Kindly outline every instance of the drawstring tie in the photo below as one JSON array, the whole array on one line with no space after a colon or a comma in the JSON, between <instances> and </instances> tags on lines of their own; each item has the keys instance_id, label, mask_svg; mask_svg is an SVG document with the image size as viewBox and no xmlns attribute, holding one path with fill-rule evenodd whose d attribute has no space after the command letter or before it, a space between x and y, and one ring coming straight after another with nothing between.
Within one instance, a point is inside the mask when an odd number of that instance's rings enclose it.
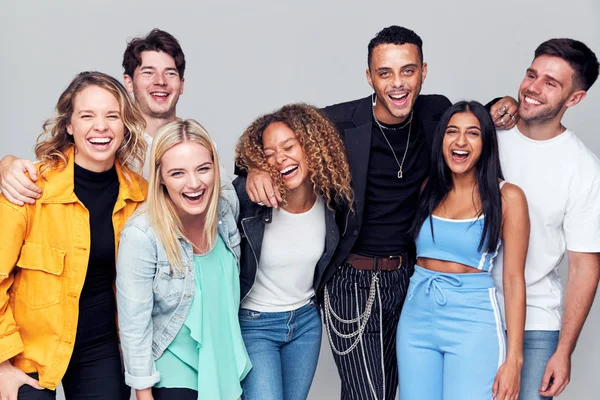
<instances>
[{"instance_id":1,"label":"drawstring tie","mask_svg":"<svg viewBox=\"0 0 600 400\"><path fill-rule=\"evenodd\" d=\"M414 286L409 296L409 300L413 297L416 290L421 284L425 285L425 292L428 296L433 291L433 296L438 305L443 306L447 303L447 298L440 283L447 283L455 287L459 287L462 286L462 282L460 278L453 276L436 274L429 277L428 279L420 281Z\"/></svg>"}]
</instances>

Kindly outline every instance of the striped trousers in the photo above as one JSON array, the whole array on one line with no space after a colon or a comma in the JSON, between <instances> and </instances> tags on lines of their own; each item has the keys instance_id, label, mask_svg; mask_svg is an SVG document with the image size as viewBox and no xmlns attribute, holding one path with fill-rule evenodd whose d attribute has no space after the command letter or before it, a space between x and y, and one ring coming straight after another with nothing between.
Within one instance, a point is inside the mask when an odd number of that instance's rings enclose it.
<instances>
[{"instance_id":1,"label":"striped trousers","mask_svg":"<svg viewBox=\"0 0 600 400\"><path fill-rule=\"evenodd\" d=\"M396 358L396 331L401 309L405 299L410 277L414 270L414 266L393 271L378 272L358 270L345 263L327 285L327 296L324 306L324 315L327 333L341 380L341 400L395 400L398 383L398 374ZM340 351L348 354L339 355ZM347 350L353 346L352 351Z\"/></svg>"}]
</instances>

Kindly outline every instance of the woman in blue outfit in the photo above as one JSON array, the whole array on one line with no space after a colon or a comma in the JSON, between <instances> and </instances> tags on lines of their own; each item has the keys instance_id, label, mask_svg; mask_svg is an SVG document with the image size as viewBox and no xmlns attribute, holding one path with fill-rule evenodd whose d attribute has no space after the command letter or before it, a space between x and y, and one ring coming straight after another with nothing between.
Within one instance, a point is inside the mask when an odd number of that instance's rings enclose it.
<instances>
[{"instance_id":1,"label":"woman in blue outfit","mask_svg":"<svg viewBox=\"0 0 600 400\"><path fill-rule=\"evenodd\" d=\"M125 381L136 390L137 399L212 399L235 400L241 395L241 382L251 367L243 342L237 317L239 302L238 262L240 238L236 225L238 204L235 194L220 190L218 157L212 141L202 126L192 120L179 120L166 125L157 132L151 151L149 193L146 207L129 221L122 232L117 264L117 299L120 334L125 364Z\"/></svg>"},{"instance_id":2,"label":"woman in blue outfit","mask_svg":"<svg viewBox=\"0 0 600 400\"><path fill-rule=\"evenodd\" d=\"M522 360L522 348L525 314L525 295L524 268L529 236L529 220L525 196L518 187L503 181L494 126L488 113L480 103L463 101L452 106L442 117L434 137L430 177L423 187L419 207L413 227L417 250L417 262L400 319L397 334L397 351L401 400L480 400L484 399L517 400ZM506 322L507 344L491 273L498 251L504 251L504 283L506 290Z\"/></svg>"},{"instance_id":3,"label":"woman in blue outfit","mask_svg":"<svg viewBox=\"0 0 600 400\"><path fill-rule=\"evenodd\" d=\"M307 398L317 365L321 342L321 323L315 297L323 288L323 273L338 243L339 235L335 219L335 208L352 203L349 168L340 136L333 125L315 108L301 104L292 104L259 118L251 124L239 141L236 160L238 166L245 170L258 169L269 171L283 201L281 208L275 210L251 202L246 191L246 179L240 176L234 182L241 204L240 230L243 234L240 282L242 302L239 314L242 333L253 367L243 383L243 400L303 400Z\"/></svg>"}]
</instances>

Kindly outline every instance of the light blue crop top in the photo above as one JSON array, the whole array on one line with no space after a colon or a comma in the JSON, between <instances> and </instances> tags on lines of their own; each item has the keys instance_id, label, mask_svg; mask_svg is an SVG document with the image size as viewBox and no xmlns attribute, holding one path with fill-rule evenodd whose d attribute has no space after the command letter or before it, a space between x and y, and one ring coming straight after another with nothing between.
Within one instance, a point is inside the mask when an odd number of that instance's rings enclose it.
<instances>
[{"instance_id":1,"label":"light blue crop top","mask_svg":"<svg viewBox=\"0 0 600 400\"><path fill-rule=\"evenodd\" d=\"M484 224L484 215L478 218L458 220L442 218L433 215L426 218L416 239L417 257L427 258L453 262L463 264L484 271L492 271L494 259L497 255L501 245L501 241L499 238L494 253L489 253L486 249L487 245L485 241L481 251L478 250ZM434 236L432 236L430 221L431 217L433 222Z\"/></svg>"}]
</instances>

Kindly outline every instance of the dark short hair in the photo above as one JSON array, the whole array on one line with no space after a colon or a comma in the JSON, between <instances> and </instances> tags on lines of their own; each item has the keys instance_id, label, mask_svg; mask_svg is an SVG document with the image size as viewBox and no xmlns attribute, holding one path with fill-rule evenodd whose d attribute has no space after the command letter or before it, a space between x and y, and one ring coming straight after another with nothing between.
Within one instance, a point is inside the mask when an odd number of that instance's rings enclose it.
<instances>
[{"instance_id":1,"label":"dark short hair","mask_svg":"<svg viewBox=\"0 0 600 400\"><path fill-rule=\"evenodd\" d=\"M142 59L141 54L145 51L152 51L163 52L169 55L173 58L180 77L183 80L186 62L185 56L177 39L167 32L155 28L145 36L132 39L128 44L123 56L123 60L122 65L124 69L124 73L132 78L136 68L141 65Z\"/></svg>"},{"instance_id":2,"label":"dark short hair","mask_svg":"<svg viewBox=\"0 0 600 400\"><path fill-rule=\"evenodd\" d=\"M368 44L368 66L370 69L370 64L374 48L382 44L396 44L394 45L412 44L416 45L418 49L421 62L423 62L422 39L412 30L396 25L392 25L381 30Z\"/></svg>"},{"instance_id":3,"label":"dark short hair","mask_svg":"<svg viewBox=\"0 0 600 400\"><path fill-rule=\"evenodd\" d=\"M580 41L567 38L559 38L557 39L551 39L544 42L535 50L535 58L546 55L560 58L566 61L574 70L573 85L578 89L582 89L586 91L594 84L598 77L600 69L600 65L596 56L590 48Z\"/></svg>"}]
</instances>

